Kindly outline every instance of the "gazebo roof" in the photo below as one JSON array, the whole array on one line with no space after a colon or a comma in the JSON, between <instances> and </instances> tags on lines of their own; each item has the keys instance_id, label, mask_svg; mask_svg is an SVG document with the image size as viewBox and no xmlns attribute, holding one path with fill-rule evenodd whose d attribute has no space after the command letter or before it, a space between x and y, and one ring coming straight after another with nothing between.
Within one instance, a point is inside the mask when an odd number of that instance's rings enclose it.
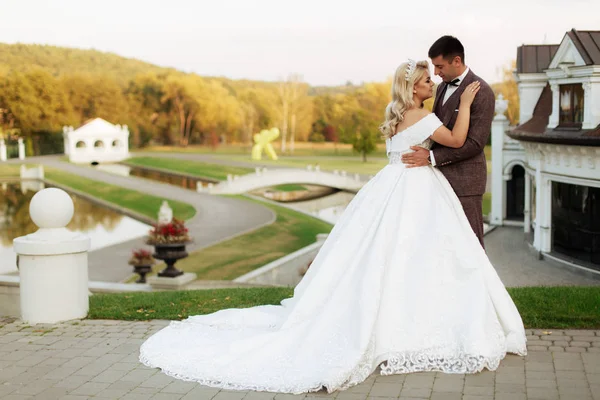
<instances>
[{"instance_id":1,"label":"gazebo roof","mask_svg":"<svg viewBox=\"0 0 600 400\"><path fill-rule=\"evenodd\" d=\"M126 132L125 126L115 125L101 118L96 118L88 121L78 128L72 131L68 132L69 135L80 136L98 136L109 135L122 134Z\"/></svg>"}]
</instances>

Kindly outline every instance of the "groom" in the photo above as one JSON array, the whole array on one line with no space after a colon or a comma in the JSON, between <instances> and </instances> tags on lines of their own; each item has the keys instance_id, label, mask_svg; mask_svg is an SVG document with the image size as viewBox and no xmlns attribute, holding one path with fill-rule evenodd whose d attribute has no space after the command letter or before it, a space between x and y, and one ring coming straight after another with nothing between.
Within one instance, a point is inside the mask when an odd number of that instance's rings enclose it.
<instances>
[{"instance_id":1,"label":"groom","mask_svg":"<svg viewBox=\"0 0 600 400\"><path fill-rule=\"evenodd\" d=\"M481 87L472 104L469 129L465 144L460 148L450 148L436 143L431 151L418 147L411 147L414 152L403 155L402 160L409 168L430 165L437 167L444 174L456 193L472 228L483 246L483 228L482 197L486 190L487 168L484 150L490 135L495 106L495 96L488 84L470 70L464 63L464 47L457 38L450 36L443 36L432 45L428 54L435 69L435 74L441 77L443 81L437 88L433 111L448 129L453 129L458 113L460 97L466 87L474 81L480 81Z\"/></svg>"}]
</instances>

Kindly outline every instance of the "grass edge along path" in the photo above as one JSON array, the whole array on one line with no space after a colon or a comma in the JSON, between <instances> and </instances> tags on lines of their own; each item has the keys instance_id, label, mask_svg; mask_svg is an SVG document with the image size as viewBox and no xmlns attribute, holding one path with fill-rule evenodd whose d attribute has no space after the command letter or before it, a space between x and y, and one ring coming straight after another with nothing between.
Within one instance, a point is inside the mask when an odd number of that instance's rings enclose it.
<instances>
[{"instance_id":1,"label":"grass edge along path","mask_svg":"<svg viewBox=\"0 0 600 400\"><path fill-rule=\"evenodd\" d=\"M266 304L277 304L293 295L293 288L281 288L246 288L132 293L110 294L97 294L90 297L90 312L88 318L96 319L143 320L159 319L180 320L193 315L206 314L228 308L243 308ZM507 288L517 307L527 329L600 329L600 287L568 287L531 287Z\"/></svg>"},{"instance_id":2,"label":"grass edge along path","mask_svg":"<svg viewBox=\"0 0 600 400\"><path fill-rule=\"evenodd\" d=\"M276 220L271 224L200 250L190 253L189 257L178 261L176 267L184 271L196 273L199 280L231 280L236 278L315 242L317 233L329 233L333 226L321 220L291 209L241 195L230 196L245 201L252 201L269 208L275 212ZM154 274L164 267L164 263L153 267Z\"/></svg>"},{"instance_id":3,"label":"grass edge along path","mask_svg":"<svg viewBox=\"0 0 600 400\"><path fill-rule=\"evenodd\" d=\"M216 164L173 158L168 158L145 156L139 156L128 159L122 163L126 165L153 168L169 172L176 172L200 178L207 178L222 181L226 180L228 174L235 175L243 175L253 173L255 169Z\"/></svg>"},{"instance_id":4,"label":"grass edge along path","mask_svg":"<svg viewBox=\"0 0 600 400\"><path fill-rule=\"evenodd\" d=\"M46 168L45 175L50 183L54 182L101 200L135 212L156 221L156 214L165 199L137 191L106 183L77 176L73 174L54 169ZM192 218L196 213L195 208L189 204L174 200L168 199L169 204L173 211L173 215L177 218L186 220Z\"/></svg>"}]
</instances>

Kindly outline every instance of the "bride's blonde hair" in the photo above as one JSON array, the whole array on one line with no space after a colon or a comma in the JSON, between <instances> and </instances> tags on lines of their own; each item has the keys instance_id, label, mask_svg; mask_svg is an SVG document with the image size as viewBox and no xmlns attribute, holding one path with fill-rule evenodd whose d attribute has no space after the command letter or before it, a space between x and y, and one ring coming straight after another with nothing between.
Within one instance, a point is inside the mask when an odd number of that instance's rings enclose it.
<instances>
[{"instance_id":1,"label":"bride's blonde hair","mask_svg":"<svg viewBox=\"0 0 600 400\"><path fill-rule=\"evenodd\" d=\"M394 77L391 90L392 100L387 106L385 112L385 121L381 124L379 128L385 139L392 137L398 124L404 120L404 115L407 110L414 106L413 95L413 89L415 82L418 82L429 68L428 61L410 61L402 64L397 68Z\"/></svg>"}]
</instances>

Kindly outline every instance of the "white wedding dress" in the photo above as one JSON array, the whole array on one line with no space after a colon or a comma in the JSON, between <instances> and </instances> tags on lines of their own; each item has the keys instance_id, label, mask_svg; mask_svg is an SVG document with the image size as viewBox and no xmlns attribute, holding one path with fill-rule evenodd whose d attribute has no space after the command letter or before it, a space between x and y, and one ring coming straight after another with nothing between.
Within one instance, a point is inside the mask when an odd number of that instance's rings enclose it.
<instances>
[{"instance_id":1,"label":"white wedding dress","mask_svg":"<svg viewBox=\"0 0 600 400\"><path fill-rule=\"evenodd\" d=\"M229 309L174 322L148 339L141 347L140 361L148 366L161 368L167 375L217 388L293 393L317 391L324 387L330 392L347 388L362 382L380 366L382 375L436 370L451 373L475 373L485 368L495 370L507 352L526 355L526 338L520 315L471 229L458 199L444 176L435 167L407 168L399 160L412 144L430 148L430 136L442 123L432 113L387 142L390 163L360 190L337 223L303 279L295 288L294 296L278 305L259 306L247 309Z\"/></svg>"}]
</instances>

